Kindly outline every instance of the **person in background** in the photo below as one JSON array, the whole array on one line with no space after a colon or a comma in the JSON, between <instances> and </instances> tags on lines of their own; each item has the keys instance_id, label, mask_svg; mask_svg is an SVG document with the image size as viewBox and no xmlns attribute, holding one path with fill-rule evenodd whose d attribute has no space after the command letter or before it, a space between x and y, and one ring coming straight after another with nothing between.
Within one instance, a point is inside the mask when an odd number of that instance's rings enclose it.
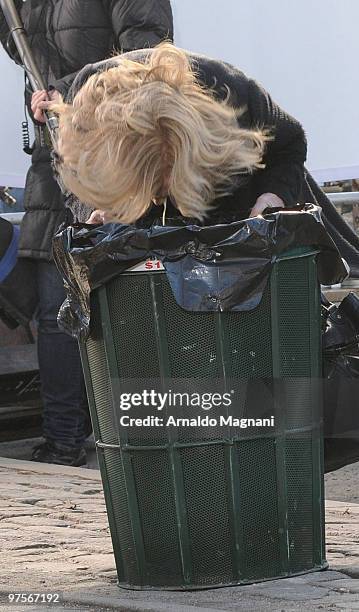
<instances>
[{"instance_id":1,"label":"person in background","mask_svg":"<svg viewBox=\"0 0 359 612\"><path fill-rule=\"evenodd\" d=\"M127 52L134 49L153 46L165 39L171 40L173 36L172 14L169 0L94 0L90 2L58 0L14 0L27 33L33 54L49 90L33 93L26 89L25 96L27 107L35 126L36 141L32 153L32 163L27 175L25 191L25 215L21 228L19 256L37 260L37 281L39 300L38 325L38 352L44 408L43 415L43 435L46 440L34 449L32 458L36 461L78 466L87 463L84 442L89 432L89 419L82 370L77 342L59 330L57 323L58 311L65 297L62 281L52 260L52 238L56 230L66 217L64 198L53 176L50 153L49 140L44 124L43 109L47 100L59 100L60 95L65 97L78 72L88 63L94 63L111 56L115 52ZM20 61L12 42L3 13L0 8L0 41L13 60Z\"/></svg>"}]
</instances>

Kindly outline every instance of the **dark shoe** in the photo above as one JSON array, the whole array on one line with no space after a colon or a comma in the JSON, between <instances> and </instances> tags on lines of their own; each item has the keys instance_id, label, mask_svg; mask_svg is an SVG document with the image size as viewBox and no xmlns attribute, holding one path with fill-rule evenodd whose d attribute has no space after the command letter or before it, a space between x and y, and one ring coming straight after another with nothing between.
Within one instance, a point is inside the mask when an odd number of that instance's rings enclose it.
<instances>
[{"instance_id":1,"label":"dark shoe","mask_svg":"<svg viewBox=\"0 0 359 612\"><path fill-rule=\"evenodd\" d=\"M32 460L43 463L56 464L77 467L85 465L87 462L86 453L84 448L77 448L61 446L51 441L45 441L34 448L32 454Z\"/></svg>"}]
</instances>

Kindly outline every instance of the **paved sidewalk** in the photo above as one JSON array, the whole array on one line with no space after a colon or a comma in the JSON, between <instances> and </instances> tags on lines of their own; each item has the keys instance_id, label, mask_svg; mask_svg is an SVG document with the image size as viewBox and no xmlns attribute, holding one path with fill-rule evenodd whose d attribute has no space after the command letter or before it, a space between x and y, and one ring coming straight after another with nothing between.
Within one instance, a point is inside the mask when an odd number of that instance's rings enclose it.
<instances>
[{"instance_id":1,"label":"paved sidewalk","mask_svg":"<svg viewBox=\"0 0 359 612\"><path fill-rule=\"evenodd\" d=\"M327 501L327 557L332 570L309 574L299 577L239 587L185 593L181 592L127 591L116 587L116 576L99 471L38 464L10 459L0 459L0 607L1 611L52 610L107 610L159 612L195 612L235 610L246 612L280 612L325 610L350 612L359 609L359 504ZM32 592L59 593L61 603L56 605L8 604L8 592Z\"/></svg>"}]
</instances>

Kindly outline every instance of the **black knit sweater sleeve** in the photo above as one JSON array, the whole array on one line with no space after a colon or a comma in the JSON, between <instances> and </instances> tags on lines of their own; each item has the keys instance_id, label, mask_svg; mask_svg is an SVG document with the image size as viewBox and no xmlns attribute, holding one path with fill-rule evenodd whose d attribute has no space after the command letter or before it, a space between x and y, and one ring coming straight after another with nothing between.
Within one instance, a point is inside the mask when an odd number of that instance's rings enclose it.
<instances>
[{"instance_id":1,"label":"black knit sweater sleeve","mask_svg":"<svg viewBox=\"0 0 359 612\"><path fill-rule=\"evenodd\" d=\"M74 98L78 92L90 77L96 73L100 73L113 67L119 63L115 59L109 58L93 64L88 64L75 74L75 78L72 79L72 82L66 94L65 98L67 103L72 103Z\"/></svg>"},{"instance_id":2,"label":"black knit sweater sleeve","mask_svg":"<svg viewBox=\"0 0 359 612\"><path fill-rule=\"evenodd\" d=\"M274 102L266 91L255 81L251 79L248 82L248 108L250 125L269 129L273 138L267 145L264 158L265 168L254 175L254 184L257 197L264 193L273 193L280 197L286 206L292 206L297 203L301 193L304 177L304 163L306 159L307 147L305 133L300 123L284 111Z\"/></svg>"},{"instance_id":3,"label":"black knit sweater sleeve","mask_svg":"<svg viewBox=\"0 0 359 612\"><path fill-rule=\"evenodd\" d=\"M89 78L93 75L110 69L119 65L118 56L113 58L109 58L92 64L91 63L84 66L81 70L76 73L68 90L66 96L66 103L72 103L75 96ZM144 62L147 55L152 51L147 49L145 50L137 50L126 53L126 57L135 61Z\"/></svg>"},{"instance_id":4,"label":"black knit sweater sleeve","mask_svg":"<svg viewBox=\"0 0 359 612\"><path fill-rule=\"evenodd\" d=\"M60 79L56 80L52 80L49 84L49 88L53 88L60 92L63 98L65 100L74 80L75 80L79 71L75 71L66 75Z\"/></svg>"}]
</instances>

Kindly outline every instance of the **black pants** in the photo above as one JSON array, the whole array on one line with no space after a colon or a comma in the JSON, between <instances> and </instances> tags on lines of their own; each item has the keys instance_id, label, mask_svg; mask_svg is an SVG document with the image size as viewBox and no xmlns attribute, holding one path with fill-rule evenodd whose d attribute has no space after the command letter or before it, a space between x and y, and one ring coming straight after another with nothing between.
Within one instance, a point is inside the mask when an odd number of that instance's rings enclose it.
<instances>
[{"instance_id":1,"label":"black pants","mask_svg":"<svg viewBox=\"0 0 359 612\"><path fill-rule=\"evenodd\" d=\"M43 413L43 434L46 439L53 441L64 446L78 447L82 446L88 432L88 424L89 420L85 388L77 340L60 331L57 324L57 315L60 307L65 298L65 294L61 278L54 263L41 261L37 265L37 277L39 298L38 331L38 355L44 408Z\"/></svg>"}]
</instances>

